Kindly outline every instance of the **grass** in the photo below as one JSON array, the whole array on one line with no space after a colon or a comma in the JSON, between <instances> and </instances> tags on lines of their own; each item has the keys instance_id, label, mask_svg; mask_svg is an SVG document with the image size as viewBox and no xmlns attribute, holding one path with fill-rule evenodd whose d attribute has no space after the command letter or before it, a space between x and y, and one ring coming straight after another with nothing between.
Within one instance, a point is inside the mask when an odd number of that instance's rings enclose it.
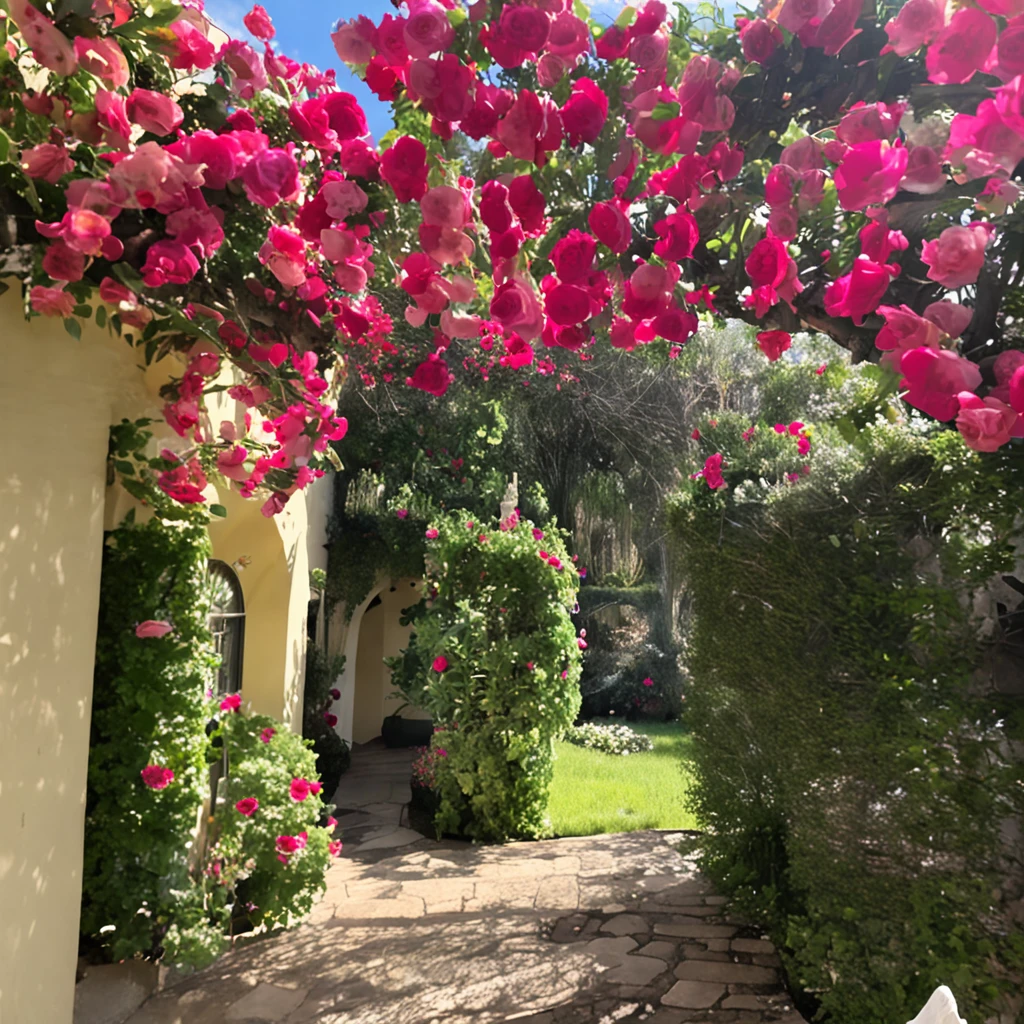
<instances>
[{"instance_id":1,"label":"grass","mask_svg":"<svg viewBox=\"0 0 1024 1024\"><path fill-rule=\"evenodd\" d=\"M651 737L654 742L654 751L624 756L606 754L560 741L556 743L556 760L549 802L549 813L554 833L560 836L580 836L648 829L688 829L697 827L694 819L683 804L691 779L686 769L690 740L681 723L629 723L630 727Z\"/></svg>"}]
</instances>

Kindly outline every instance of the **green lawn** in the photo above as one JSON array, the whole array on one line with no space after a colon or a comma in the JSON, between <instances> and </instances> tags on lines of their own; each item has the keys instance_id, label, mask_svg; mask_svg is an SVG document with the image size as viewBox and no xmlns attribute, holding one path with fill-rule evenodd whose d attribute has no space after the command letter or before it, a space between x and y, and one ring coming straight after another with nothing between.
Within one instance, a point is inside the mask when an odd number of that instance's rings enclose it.
<instances>
[{"instance_id":1,"label":"green lawn","mask_svg":"<svg viewBox=\"0 0 1024 1024\"><path fill-rule=\"evenodd\" d=\"M654 751L624 756L611 755L559 741L555 744L556 760L549 804L549 813L554 833L560 836L577 836L630 831L651 828L696 828L694 817L684 808L684 798L691 781L685 765L691 739L680 723L629 723L631 728L653 737Z\"/></svg>"}]
</instances>

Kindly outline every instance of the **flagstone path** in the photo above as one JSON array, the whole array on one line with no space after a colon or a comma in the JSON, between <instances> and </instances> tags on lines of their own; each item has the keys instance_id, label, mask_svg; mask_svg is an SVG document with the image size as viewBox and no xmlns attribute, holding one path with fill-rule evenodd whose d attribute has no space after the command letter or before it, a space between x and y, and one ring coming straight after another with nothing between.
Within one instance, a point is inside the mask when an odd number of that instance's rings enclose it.
<instances>
[{"instance_id":1,"label":"flagstone path","mask_svg":"<svg viewBox=\"0 0 1024 1024\"><path fill-rule=\"evenodd\" d=\"M504 1021L538 1024L649 1022L653 1024L804 1024L781 984L773 946L736 918L676 847L682 834L652 831L495 846L432 841L407 828L403 808L408 796L409 753L356 748L336 799L346 849L327 874L327 892L306 923L290 931L242 943L212 966L152 996L127 1024L213 1024L275 1021L290 1024L477 1024Z\"/></svg>"}]
</instances>

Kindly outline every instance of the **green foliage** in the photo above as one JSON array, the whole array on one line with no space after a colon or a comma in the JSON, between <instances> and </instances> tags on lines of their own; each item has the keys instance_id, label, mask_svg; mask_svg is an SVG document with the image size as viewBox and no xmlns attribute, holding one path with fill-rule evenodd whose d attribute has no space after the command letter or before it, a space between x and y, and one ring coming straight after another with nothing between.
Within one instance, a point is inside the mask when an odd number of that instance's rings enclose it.
<instances>
[{"instance_id":1,"label":"green foliage","mask_svg":"<svg viewBox=\"0 0 1024 1024\"><path fill-rule=\"evenodd\" d=\"M307 742L269 717L224 713L213 741L221 740L227 755L227 776L218 787L218 804L207 858L206 887L217 887L224 902L244 906L251 921L271 927L285 926L308 913L317 894L325 889L324 875L329 862L330 829L318 824L324 816L323 795L310 793L302 802L291 798L290 787L293 778L316 782L316 759ZM279 836L295 836L305 840L305 846L281 863L276 843ZM256 798L260 807L249 817L239 813L235 805L244 798ZM262 738L267 729L275 730L267 743Z\"/></svg>"},{"instance_id":2,"label":"green foliage","mask_svg":"<svg viewBox=\"0 0 1024 1024\"><path fill-rule=\"evenodd\" d=\"M917 420L892 426L883 417L865 426L854 448L826 421L814 427L810 475L793 484L785 476L796 460L791 437L775 434L763 419L749 444L737 435L748 420L722 416L713 443L725 455L727 490L713 492L699 479L676 495L669 516L693 608L687 650L692 683L687 700L696 782L690 802L706 832L703 857L706 870L768 928L782 951L794 986L814 995L821 1015L838 1024L879 1024L913 1017L938 983L950 984L967 1019L984 1019L999 991L1003 968L1021 955L1006 938L1000 895L1000 822L1022 809L1020 765L1007 760L1007 741L1020 737L1020 716L1008 699L972 686L985 653L970 619L970 588L1013 568L1011 544L1021 500L1020 467L1012 454L978 457L950 431L930 432ZM860 370L839 380L830 416L838 423L886 382Z\"/></svg>"},{"instance_id":3,"label":"green foliage","mask_svg":"<svg viewBox=\"0 0 1024 1024\"><path fill-rule=\"evenodd\" d=\"M204 593L208 547L204 516L181 511L177 522L154 517L141 524L132 516L106 536L102 573L87 794L81 928L116 960L159 949L174 918L180 894L190 889L189 848L207 783L204 692L212 685L214 664ZM150 763L172 769L175 779L165 790L151 790L144 785L139 774ZM169 620L175 631L161 638L139 639L134 625L145 619Z\"/></svg>"},{"instance_id":4,"label":"green foliage","mask_svg":"<svg viewBox=\"0 0 1024 1024\"><path fill-rule=\"evenodd\" d=\"M415 616L415 629L398 674L407 697L428 711L441 729L433 739L435 778L441 802L434 822L439 833L457 832L486 841L545 834L547 797L552 771L552 740L574 721L579 705L580 652L570 614L576 598L577 576L558 531L549 529L540 540L534 539L529 521L520 521L510 529L495 529L460 511L434 522L440 536L428 548L427 597ZM538 556L541 549L562 561L561 571ZM442 672L432 667L439 656L447 660Z\"/></svg>"},{"instance_id":5,"label":"green foliage","mask_svg":"<svg viewBox=\"0 0 1024 1024\"><path fill-rule=\"evenodd\" d=\"M316 772L323 782L328 798L334 795L341 777L351 764L351 754L348 745L325 718L333 704L331 689L344 667L344 656L328 657L315 643L307 645L303 702L303 736L312 742L316 760Z\"/></svg>"}]
</instances>

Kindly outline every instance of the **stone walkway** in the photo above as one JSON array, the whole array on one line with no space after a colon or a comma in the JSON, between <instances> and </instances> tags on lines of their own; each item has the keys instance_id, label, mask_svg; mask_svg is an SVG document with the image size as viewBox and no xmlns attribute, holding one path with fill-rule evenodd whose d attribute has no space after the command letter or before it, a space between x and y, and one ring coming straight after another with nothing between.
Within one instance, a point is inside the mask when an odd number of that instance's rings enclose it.
<instances>
[{"instance_id":1,"label":"stone walkway","mask_svg":"<svg viewBox=\"0 0 1024 1024\"><path fill-rule=\"evenodd\" d=\"M327 875L327 893L307 922L291 931L242 943L213 966L152 997L129 1020L129 1024L210 1024L275 1021L287 1024L477 1024L502 1021L542 1024L634 1022L732 1024L803 1024L779 981L778 959L771 944L737 920L675 847L683 835L653 831L487 847L428 840L403 825L403 801L408 799L408 753L367 748L358 748L337 796L346 849Z\"/></svg>"}]
</instances>

